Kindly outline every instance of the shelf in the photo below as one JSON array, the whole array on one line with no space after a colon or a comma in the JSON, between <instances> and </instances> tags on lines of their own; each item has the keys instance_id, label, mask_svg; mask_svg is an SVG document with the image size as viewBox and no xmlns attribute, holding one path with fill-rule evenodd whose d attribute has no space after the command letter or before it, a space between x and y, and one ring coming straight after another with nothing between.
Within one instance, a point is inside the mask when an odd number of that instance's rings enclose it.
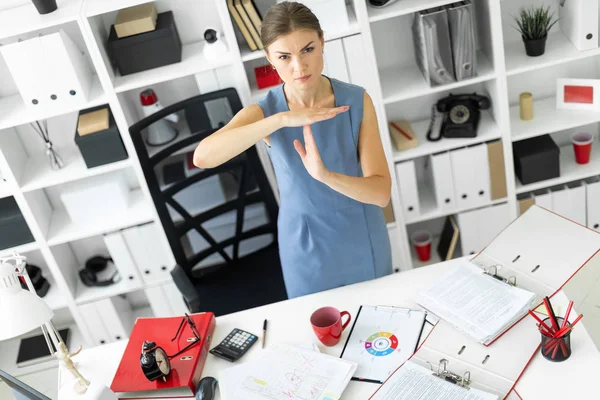
<instances>
[{"instance_id":1,"label":"shelf","mask_svg":"<svg viewBox=\"0 0 600 400\"><path fill-rule=\"evenodd\" d=\"M429 120L421 121L411 124L413 131L417 137L419 145L415 148L402 151L396 151L392 141L393 158L395 162L399 162L440 152L498 139L501 137L501 132L489 112L483 110L478 130L478 135L474 138L443 138L436 142L430 142L426 140L426 135L429 124Z\"/></svg>"},{"instance_id":2,"label":"shelf","mask_svg":"<svg viewBox=\"0 0 600 400\"><path fill-rule=\"evenodd\" d=\"M59 25L78 20L82 0L58 0L58 6L57 10L51 13L44 15L39 14L33 4L28 4L0 11L0 39Z\"/></svg>"},{"instance_id":3,"label":"shelf","mask_svg":"<svg viewBox=\"0 0 600 400\"><path fill-rule=\"evenodd\" d=\"M118 93L141 88L163 82L172 80L229 65L234 61L233 53L230 51L226 54L219 57L217 61L212 61L206 60L203 56L202 52L205 41L201 41L183 45L182 50L182 61L178 63L164 66L124 76L118 76L115 80L114 84L115 90Z\"/></svg>"},{"instance_id":4,"label":"shelf","mask_svg":"<svg viewBox=\"0 0 600 400\"><path fill-rule=\"evenodd\" d=\"M9 248L0 250L0 257L3 257L11 254L15 252L19 254L25 253L39 249L39 247L35 241L30 243L29 243Z\"/></svg>"},{"instance_id":5,"label":"shelf","mask_svg":"<svg viewBox=\"0 0 600 400\"><path fill-rule=\"evenodd\" d=\"M548 35L545 53L537 57L531 57L526 55L523 40L512 41L505 44L505 62L507 75L514 75L555 65L583 58L590 57L600 54L600 48L586 51L578 51L560 30L556 32Z\"/></svg>"},{"instance_id":6,"label":"shelf","mask_svg":"<svg viewBox=\"0 0 600 400\"><path fill-rule=\"evenodd\" d=\"M16 363L21 337L0 341L0 369L13 376L17 377L23 375L46 370L54 367L58 367L58 359L53 359L30 366L19 368ZM68 325L70 329L69 338L67 342L70 351L75 351L80 345L85 346L86 342L76 324ZM33 332L22 336L24 338L36 335ZM55 327L59 330L65 327L64 325L58 325ZM41 335L41 330L38 331Z\"/></svg>"},{"instance_id":7,"label":"shelf","mask_svg":"<svg viewBox=\"0 0 600 400\"><path fill-rule=\"evenodd\" d=\"M63 308L67 306L67 301L64 294L58 287L54 279L50 273L44 273L44 277L49 281L50 287L48 293L42 298L46 303L52 310L57 310Z\"/></svg>"},{"instance_id":8,"label":"shelf","mask_svg":"<svg viewBox=\"0 0 600 400\"><path fill-rule=\"evenodd\" d=\"M94 76L89 102L79 105L71 105L61 108L57 107L49 109L41 109L32 111L26 107L20 94L13 95L6 97L0 98L0 114L2 117L0 120L0 130L29 123L37 120L41 120L93 107L107 103L107 99L97 76Z\"/></svg>"},{"instance_id":9,"label":"shelf","mask_svg":"<svg viewBox=\"0 0 600 400\"><path fill-rule=\"evenodd\" d=\"M440 211L435 205L433 208L430 206L425 209L429 211L427 211L416 218L407 223L407 225L413 224L447 216L460 213L469 211L480 208L492 206L503 203L507 202L507 198L500 198L502 199L497 199L485 204L478 205L473 207L462 208L445 211ZM427 198L426 200L427 204L431 204L431 202L435 200Z\"/></svg>"},{"instance_id":10,"label":"shelf","mask_svg":"<svg viewBox=\"0 0 600 400\"><path fill-rule=\"evenodd\" d=\"M90 17L111 12L141 4L149 2L149 0L86 0L84 7L84 16Z\"/></svg>"},{"instance_id":11,"label":"shelf","mask_svg":"<svg viewBox=\"0 0 600 400\"><path fill-rule=\"evenodd\" d=\"M91 168L87 167L83 158L78 148L74 146L67 148L61 148L57 149L58 154L63 158L65 165L61 170L52 170L45 154L29 159L20 182L21 188L23 192L27 192L44 188L80 179L98 175L130 167L132 164L130 159L128 159Z\"/></svg>"},{"instance_id":12,"label":"shelf","mask_svg":"<svg viewBox=\"0 0 600 400\"><path fill-rule=\"evenodd\" d=\"M78 279L74 297L76 305L80 305L92 302L135 291L143 288L143 284L140 282L136 284L132 284L128 279L123 279L117 283L109 286L101 287L89 287L84 285L80 279Z\"/></svg>"},{"instance_id":13,"label":"shelf","mask_svg":"<svg viewBox=\"0 0 600 400\"><path fill-rule=\"evenodd\" d=\"M431 87L429 86L419 68L415 65L409 66L394 66L385 68L379 71L380 76L384 105L434 93L457 89L469 85L489 80L494 79L495 75L493 67L481 51L477 53L478 76L453 83Z\"/></svg>"},{"instance_id":14,"label":"shelf","mask_svg":"<svg viewBox=\"0 0 600 400\"><path fill-rule=\"evenodd\" d=\"M394 3L386 7L380 8L375 8L367 4L368 18L370 22L380 21L402 15L413 13L420 10L446 5L455 2L452 0L399 0Z\"/></svg>"},{"instance_id":15,"label":"shelf","mask_svg":"<svg viewBox=\"0 0 600 400\"><path fill-rule=\"evenodd\" d=\"M516 141L577 127L582 126L600 121L600 113L596 112L579 110L559 109L556 108L556 101L554 97L551 97L534 102L533 108L534 112L534 119L527 121L520 120L519 112L520 113L518 104L510 108L510 114L511 132L513 133L512 140Z\"/></svg>"},{"instance_id":16,"label":"shelf","mask_svg":"<svg viewBox=\"0 0 600 400\"><path fill-rule=\"evenodd\" d=\"M515 175L516 189L516 193L519 194L543 188L554 186L573 181L584 179L595 175L600 174L600 150L597 145L592 146L592 153L588 164L582 165L576 163L572 145L560 147L560 177L524 185L520 182L519 178Z\"/></svg>"},{"instance_id":17,"label":"shelf","mask_svg":"<svg viewBox=\"0 0 600 400\"><path fill-rule=\"evenodd\" d=\"M47 241L49 246L52 246L77 240L124 228L149 222L154 219L152 213L150 203L146 199L140 188L131 192L130 197L130 208L125 212L115 213L108 218L84 223L73 223L64 209L60 209L53 212L48 233Z\"/></svg>"},{"instance_id":18,"label":"shelf","mask_svg":"<svg viewBox=\"0 0 600 400\"><path fill-rule=\"evenodd\" d=\"M259 59L267 56L263 49L253 51L251 50L250 49L246 43L240 43L239 46L240 48L241 58L243 62L246 62Z\"/></svg>"},{"instance_id":19,"label":"shelf","mask_svg":"<svg viewBox=\"0 0 600 400\"><path fill-rule=\"evenodd\" d=\"M6 182L0 180L0 199L11 196L12 194L10 188Z\"/></svg>"}]
</instances>

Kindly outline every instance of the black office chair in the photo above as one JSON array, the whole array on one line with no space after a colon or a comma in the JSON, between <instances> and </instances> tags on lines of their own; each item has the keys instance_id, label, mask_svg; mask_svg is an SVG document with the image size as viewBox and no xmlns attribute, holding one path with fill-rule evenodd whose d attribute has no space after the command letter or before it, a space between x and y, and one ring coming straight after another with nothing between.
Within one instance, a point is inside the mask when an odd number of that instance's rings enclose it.
<instances>
[{"instance_id":1,"label":"black office chair","mask_svg":"<svg viewBox=\"0 0 600 400\"><path fill-rule=\"evenodd\" d=\"M155 206L177 263L171 274L191 312L212 311L218 316L287 299L278 253L277 240L277 222L278 206L255 147L251 147L240 155L217 167L185 174L175 172L169 186L163 185L166 161L185 154L189 155L201 140L225 125L243 107L236 91L233 87L185 99L143 119L130 127L130 133ZM232 182L237 186L236 194L223 202L201 212L194 212L174 198L199 182L217 176L223 181ZM156 148L145 146L144 131L150 125L172 113L182 113L185 127L172 142ZM210 233L209 220L235 213L235 235L220 239ZM264 206L267 222L244 230L245 215L250 207L259 204ZM270 236L270 240L264 247L239 255L242 241ZM198 233L208 246L201 249L190 245L190 236ZM219 257L221 262L199 268L200 264L207 262Z\"/></svg>"}]
</instances>

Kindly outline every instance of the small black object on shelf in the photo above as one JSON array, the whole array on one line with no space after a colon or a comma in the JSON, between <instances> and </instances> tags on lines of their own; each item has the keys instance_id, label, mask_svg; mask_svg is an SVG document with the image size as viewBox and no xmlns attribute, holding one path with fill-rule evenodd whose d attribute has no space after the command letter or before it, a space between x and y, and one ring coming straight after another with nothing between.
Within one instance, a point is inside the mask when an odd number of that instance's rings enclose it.
<instances>
[{"instance_id":1,"label":"small black object on shelf","mask_svg":"<svg viewBox=\"0 0 600 400\"><path fill-rule=\"evenodd\" d=\"M40 297L45 297L48 292L50 288L50 284L47 279L43 277L41 268L35 265L27 263L26 268L27 273L34 287L36 294ZM21 287L26 290L28 289L26 283L21 279Z\"/></svg>"},{"instance_id":2,"label":"small black object on shelf","mask_svg":"<svg viewBox=\"0 0 600 400\"><path fill-rule=\"evenodd\" d=\"M155 30L122 38L118 38L114 25L111 27L107 45L112 62L122 76L155 68L180 62L182 58L182 45L172 11L158 13L156 28Z\"/></svg>"},{"instance_id":3,"label":"small black object on shelf","mask_svg":"<svg viewBox=\"0 0 600 400\"><path fill-rule=\"evenodd\" d=\"M7 197L0 200L0 249L5 249L33 242L34 239L28 226L20 210L18 205L13 197Z\"/></svg>"},{"instance_id":4,"label":"small black object on shelf","mask_svg":"<svg viewBox=\"0 0 600 400\"><path fill-rule=\"evenodd\" d=\"M48 14L57 10L57 4L56 0L32 0L32 2L36 8L39 14Z\"/></svg>"},{"instance_id":5,"label":"small black object on shelf","mask_svg":"<svg viewBox=\"0 0 600 400\"><path fill-rule=\"evenodd\" d=\"M104 105L79 111L79 116L106 108L108 108L109 119L108 128L95 132L82 135L76 130L74 139L86 164L87 168L91 168L123 160L128 158L127 152L113 116L108 105Z\"/></svg>"},{"instance_id":6,"label":"small black object on shelf","mask_svg":"<svg viewBox=\"0 0 600 400\"><path fill-rule=\"evenodd\" d=\"M559 177L560 175L560 166L559 157L560 149L549 135L541 136L514 142L513 146L513 150L515 173L523 185Z\"/></svg>"}]
</instances>

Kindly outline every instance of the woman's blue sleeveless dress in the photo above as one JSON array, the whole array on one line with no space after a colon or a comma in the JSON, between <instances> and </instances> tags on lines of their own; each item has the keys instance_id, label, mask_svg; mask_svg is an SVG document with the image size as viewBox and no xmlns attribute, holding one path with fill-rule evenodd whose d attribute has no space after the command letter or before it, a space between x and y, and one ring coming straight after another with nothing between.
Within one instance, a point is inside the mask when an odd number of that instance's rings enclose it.
<instances>
[{"instance_id":1,"label":"woman's blue sleeveless dress","mask_svg":"<svg viewBox=\"0 0 600 400\"><path fill-rule=\"evenodd\" d=\"M270 147L268 147L280 191L280 207L278 221L278 233L279 251L287 294L291 298L384 276L392 272L391 249L386 225L381 207L356 201L336 191L311 177L292 143L297 139L304 144L302 127L284 127L270 135ZM363 114L364 88L328 77L332 85L336 106L349 105L349 110L330 119L310 125L325 167L331 171L351 176L362 176L358 155L358 137ZM258 103L266 117L289 110L282 84L268 92Z\"/></svg>"}]
</instances>

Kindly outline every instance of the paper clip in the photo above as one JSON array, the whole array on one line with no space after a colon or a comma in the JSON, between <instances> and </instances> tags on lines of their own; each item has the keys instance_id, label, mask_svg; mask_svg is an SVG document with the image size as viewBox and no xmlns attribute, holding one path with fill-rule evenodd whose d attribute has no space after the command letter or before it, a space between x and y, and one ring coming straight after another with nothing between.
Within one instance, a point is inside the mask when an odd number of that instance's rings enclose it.
<instances>
[{"instance_id":1,"label":"paper clip","mask_svg":"<svg viewBox=\"0 0 600 400\"><path fill-rule=\"evenodd\" d=\"M483 268L485 274L486 274L498 280L508 284L512 286L516 286L516 277L512 276L508 278L504 278L498 275L497 274L497 267L498 266L494 265L487 268Z\"/></svg>"},{"instance_id":2,"label":"paper clip","mask_svg":"<svg viewBox=\"0 0 600 400\"><path fill-rule=\"evenodd\" d=\"M439 363L437 372L434 372L433 375L442 379L446 381L457 385L469 390L471 381L470 376L470 371L466 371L462 376L447 370L447 364L450 362L446 359L441 359ZM430 370L431 368L431 363L427 362L430 364Z\"/></svg>"},{"instance_id":3,"label":"paper clip","mask_svg":"<svg viewBox=\"0 0 600 400\"><path fill-rule=\"evenodd\" d=\"M410 308L382 305L378 305L374 307L376 311L386 311L394 313L396 312L400 312L408 314L410 314L411 310Z\"/></svg>"}]
</instances>

